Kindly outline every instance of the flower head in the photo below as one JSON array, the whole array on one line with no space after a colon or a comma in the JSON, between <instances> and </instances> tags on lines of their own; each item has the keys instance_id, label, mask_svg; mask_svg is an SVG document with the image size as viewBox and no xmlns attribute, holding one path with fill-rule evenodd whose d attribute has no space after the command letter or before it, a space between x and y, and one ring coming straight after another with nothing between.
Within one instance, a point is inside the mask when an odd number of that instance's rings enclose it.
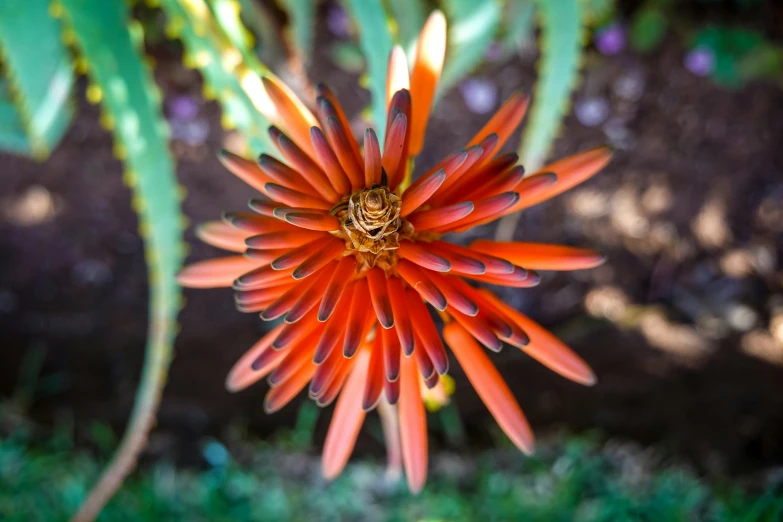
<instances>
[{"instance_id":1,"label":"flower head","mask_svg":"<svg viewBox=\"0 0 783 522\"><path fill-rule=\"evenodd\" d=\"M254 213L226 213L221 221L206 223L197 232L203 241L238 254L192 264L178 275L181 285L200 288L233 287L238 310L259 313L264 320L284 319L239 359L227 378L227 388L236 392L267 376L271 387L263 404L268 413L282 408L309 384L309 396L322 406L338 400L325 444L322 468L326 477L336 477L347 462L366 414L382 400L397 406L404 467L411 490L418 491L426 481L427 445L425 405L419 383L433 390L449 370L449 357L430 310L436 310L446 344L502 429L522 451L532 452L534 438L522 411L482 347L498 352L505 343L519 348L560 374L583 384L593 384L594 375L585 363L551 334L476 283L524 288L538 284L536 269L559 270L590 268L603 262L603 256L587 249L539 244L480 240L465 248L443 239L446 233L463 231L548 199L589 178L607 163L611 154L604 148L590 150L557 162L526 178L515 154L497 153L523 118L527 99L515 93L464 148L454 152L411 184L411 158L419 153L445 52L446 26L442 13L432 14L421 35L411 73L400 48L391 53L388 79L388 118L382 147L373 129L366 130L362 149L351 134L344 112L327 87L319 87L315 116L278 81L265 78L264 87L275 108L272 137L284 162L265 154L256 163L224 151L220 157L226 167L265 196L249 203Z\"/></svg>"}]
</instances>

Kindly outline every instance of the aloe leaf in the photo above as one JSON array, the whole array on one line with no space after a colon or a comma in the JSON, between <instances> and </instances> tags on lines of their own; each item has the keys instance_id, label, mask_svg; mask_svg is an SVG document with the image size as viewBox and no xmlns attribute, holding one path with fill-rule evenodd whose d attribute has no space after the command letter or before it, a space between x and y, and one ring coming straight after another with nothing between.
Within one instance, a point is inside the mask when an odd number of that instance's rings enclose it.
<instances>
[{"instance_id":1,"label":"aloe leaf","mask_svg":"<svg viewBox=\"0 0 783 522\"><path fill-rule=\"evenodd\" d=\"M504 32L502 40L505 52L510 53L520 51L532 33L535 27L534 21L535 5L535 0L509 0L506 9L503 26Z\"/></svg>"},{"instance_id":2,"label":"aloe leaf","mask_svg":"<svg viewBox=\"0 0 783 522\"><path fill-rule=\"evenodd\" d=\"M233 45L238 49L245 52L253 47L253 40L252 36L241 21L240 14L242 7L236 0L208 0L208 4L217 22Z\"/></svg>"},{"instance_id":3,"label":"aloe leaf","mask_svg":"<svg viewBox=\"0 0 783 522\"><path fill-rule=\"evenodd\" d=\"M409 57L413 55L419 34L425 22L427 13L423 0L387 0L387 7L393 18L396 24L397 31L397 39Z\"/></svg>"},{"instance_id":4,"label":"aloe leaf","mask_svg":"<svg viewBox=\"0 0 783 522\"><path fill-rule=\"evenodd\" d=\"M18 111L11 101L6 82L0 78L0 150L4 150L13 153L25 155L32 155L32 148L26 134L25 134Z\"/></svg>"},{"instance_id":5,"label":"aloe leaf","mask_svg":"<svg viewBox=\"0 0 783 522\"><path fill-rule=\"evenodd\" d=\"M255 46L258 53L262 60L269 64L275 64L279 58L285 55L279 34L277 23L272 17L265 7L255 0L237 0L240 6L240 18L250 30L254 31L258 41Z\"/></svg>"},{"instance_id":6,"label":"aloe leaf","mask_svg":"<svg viewBox=\"0 0 783 522\"><path fill-rule=\"evenodd\" d=\"M225 127L238 129L247 142L252 152L257 155L274 149L268 135L269 121L261 112L259 104L264 94L259 74L270 74L268 69L255 56L252 49L236 47L221 28L204 0L159 0L167 19L167 36L174 38L180 38L185 48L185 65L198 69L205 79L205 96L219 99L223 112L223 123Z\"/></svg>"},{"instance_id":7,"label":"aloe leaf","mask_svg":"<svg viewBox=\"0 0 783 522\"><path fill-rule=\"evenodd\" d=\"M309 63L313 48L313 39L315 31L315 13L316 3L311 0L281 0L280 5L286 9L290 19L290 24L289 29L293 43L298 55L305 64Z\"/></svg>"},{"instance_id":8,"label":"aloe leaf","mask_svg":"<svg viewBox=\"0 0 783 522\"><path fill-rule=\"evenodd\" d=\"M577 83L582 56L582 43L584 39L584 27L582 21L582 9L580 0L539 0L537 10L539 14L541 27L541 55L538 66L539 76L535 87L529 119L524 132L520 152L520 157L528 172L534 172L543 164L569 107L570 96Z\"/></svg>"},{"instance_id":9,"label":"aloe leaf","mask_svg":"<svg viewBox=\"0 0 783 522\"><path fill-rule=\"evenodd\" d=\"M384 138L386 115L386 85L388 58L392 48L392 37L387 23L386 14L380 0L346 0L349 9L359 28L360 46L366 59L369 79L369 87L371 94L371 110L376 132L381 143L383 143Z\"/></svg>"},{"instance_id":10,"label":"aloe leaf","mask_svg":"<svg viewBox=\"0 0 783 522\"><path fill-rule=\"evenodd\" d=\"M137 457L146 443L148 432L152 428L172 355L172 347L176 332L176 317L181 304L181 292L175 278L184 257L185 247L182 237L183 221L180 211L181 192L175 178L175 164L168 147L168 127L161 114L160 92L144 62L142 52L143 39L141 26L135 21L130 22L127 3L101 0L58 0L52 11L62 17L66 36L89 66L88 72L91 85L88 89L88 99L100 102L106 121L114 132L116 154L125 161L125 181L133 191L133 205L139 216L149 274L150 298L149 329L144 367L130 421L116 454L73 520L93 520L135 466Z\"/></svg>"},{"instance_id":11,"label":"aloe leaf","mask_svg":"<svg viewBox=\"0 0 783 522\"><path fill-rule=\"evenodd\" d=\"M62 137L73 116L71 97L73 86L73 75L67 50L63 42L60 22L49 14L49 0L1 0L0 5L0 59L3 63L8 82L7 91L18 114L18 120L27 138L28 147L14 147L15 152L27 152L39 158L46 158ZM11 142L19 144L18 137L9 139L9 148Z\"/></svg>"},{"instance_id":12,"label":"aloe leaf","mask_svg":"<svg viewBox=\"0 0 783 522\"><path fill-rule=\"evenodd\" d=\"M502 8L499 0L492 0L480 2L473 0L442 0L443 7L449 21L447 54L442 75L439 84L440 93L445 92L473 70L482 60L486 51L498 33L501 18Z\"/></svg>"}]
</instances>

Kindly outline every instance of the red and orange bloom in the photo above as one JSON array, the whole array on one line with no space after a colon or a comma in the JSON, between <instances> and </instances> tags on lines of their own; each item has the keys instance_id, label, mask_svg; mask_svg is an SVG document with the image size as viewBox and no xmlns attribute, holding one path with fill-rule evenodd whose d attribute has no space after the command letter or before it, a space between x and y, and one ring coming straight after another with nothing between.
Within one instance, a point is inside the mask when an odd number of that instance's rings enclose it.
<instances>
[{"instance_id":1,"label":"red and orange bloom","mask_svg":"<svg viewBox=\"0 0 783 522\"><path fill-rule=\"evenodd\" d=\"M284 319L238 361L227 378L228 389L236 392L267 376L270 387L263 406L270 413L282 408L309 384L309 396L323 407L337 399L323 454L323 474L329 479L339 474L348 460L366 414L384 400L397 408L403 464L411 491L422 489L427 473L427 427L421 384L432 389L449 370L449 357L430 310L437 310L446 344L502 429L522 451L531 453L535 440L522 411L483 348L498 352L505 343L517 347L565 377L590 386L595 377L584 361L543 328L496 297L484 284L528 288L540 282L536 270L568 270L594 267L603 262L603 256L591 250L542 244L480 240L466 247L443 240L444 234L463 231L546 200L589 178L607 164L611 153L605 148L592 149L556 162L526 177L515 153L497 154L524 116L527 102L521 94L513 95L467 145L410 183L410 159L419 153L445 53L446 25L442 13L432 14L421 34L410 74L403 52L396 47L390 58L388 81L388 118L382 145L371 128L365 131L362 149L352 135L345 114L329 89L319 86L315 115L275 80L264 79L264 87L276 110L271 134L283 161L265 154L256 163L223 151L223 165L265 196L249 201L252 212L224 214L223 221L206 223L197 232L204 242L238 254L192 264L178 275L181 285L198 288L234 287L237 309L260 314L264 320Z\"/></svg>"}]
</instances>

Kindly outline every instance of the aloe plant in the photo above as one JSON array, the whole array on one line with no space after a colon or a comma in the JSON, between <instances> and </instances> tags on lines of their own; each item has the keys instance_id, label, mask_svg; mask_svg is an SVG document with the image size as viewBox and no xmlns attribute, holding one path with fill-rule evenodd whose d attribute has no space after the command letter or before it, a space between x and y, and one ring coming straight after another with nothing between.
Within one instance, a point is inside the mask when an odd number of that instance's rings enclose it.
<instances>
[{"instance_id":1,"label":"aloe plant","mask_svg":"<svg viewBox=\"0 0 783 522\"><path fill-rule=\"evenodd\" d=\"M149 271L151 310L145 364L131 421L116 455L75 519L91 521L133 468L152 425L169 366L181 297L174 278L185 254L182 236L184 221L179 211L183 191L176 184L175 163L168 150L168 129L160 110L161 94L144 59L142 26L132 17L126 2L119 0L1 0L0 5L0 149L44 159L55 148L73 117L74 69L89 76L88 100L101 105L103 123L114 132L116 155L125 162L124 182L133 189L133 207L138 213ZM167 36L183 41L185 65L199 70L204 78L204 94L221 102L224 127L237 129L245 139L249 151L257 154L271 149L262 78L273 74L258 56L259 48L265 59L286 47L307 62L313 46L315 3L307 0L280 0L279 6L288 11L289 27L283 33L290 42L284 47L276 40L277 30L267 13L252 0L151 0L147 4L160 6L165 15ZM531 171L543 162L564 116L580 65L583 7L580 0L539 0L536 7L541 23L542 54L539 67L541 76L534 94L530 120L521 147L521 156ZM499 38L516 45L529 29L533 0L438 0L438 4L450 19L450 42L442 83L454 86L479 65L487 48ZM367 82L371 95L371 113L382 143L384 129L387 56L395 40L410 54L430 3L423 0L343 0L355 23L367 66ZM245 24L257 31L253 36Z\"/></svg>"}]
</instances>

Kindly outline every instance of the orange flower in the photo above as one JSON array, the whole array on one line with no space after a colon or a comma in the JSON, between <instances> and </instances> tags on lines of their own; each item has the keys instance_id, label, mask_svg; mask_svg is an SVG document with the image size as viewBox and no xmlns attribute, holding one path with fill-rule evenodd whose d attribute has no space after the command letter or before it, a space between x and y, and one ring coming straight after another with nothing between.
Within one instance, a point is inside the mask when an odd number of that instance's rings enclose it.
<instances>
[{"instance_id":1,"label":"orange flower","mask_svg":"<svg viewBox=\"0 0 783 522\"><path fill-rule=\"evenodd\" d=\"M209 222L197 230L201 240L238 255L194 263L179 274L181 285L197 288L233 287L238 310L259 313L264 320L285 319L260 340L236 364L227 378L228 390L238 391L267 376L271 387L263 406L270 413L282 408L309 384L309 396L323 407L338 398L323 453L323 473L328 479L338 475L348 460L366 414L382 400L397 406L403 461L410 489L416 493L425 485L427 467L426 415L419 380L433 389L450 368L447 352L427 304L439 312L445 341L470 381L505 433L523 452L533 452L534 437L522 411L482 347L498 352L505 342L520 349L567 378L590 386L596 379L585 362L535 322L502 302L493 294L466 281L526 289L540 282L536 269L563 270L591 268L603 262L603 256L591 250L541 244L480 240L465 248L444 240L442 236L489 222L559 194L595 174L611 159L606 147L589 150L550 165L525 178L516 154L496 154L524 117L527 101L520 93L512 96L470 143L410 183L409 160L420 151L445 52L446 25L442 13L432 14L422 31L410 76L403 52L396 47L390 58L388 81L388 118L382 147L372 129L365 131L363 152L352 135L344 112L329 89L319 86L315 115L275 80L264 79L265 88L276 109L271 135L285 163L265 154L256 163L224 151L220 158L228 169L266 197L249 201L253 213L226 213L222 222Z\"/></svg>"}]
</instances>

